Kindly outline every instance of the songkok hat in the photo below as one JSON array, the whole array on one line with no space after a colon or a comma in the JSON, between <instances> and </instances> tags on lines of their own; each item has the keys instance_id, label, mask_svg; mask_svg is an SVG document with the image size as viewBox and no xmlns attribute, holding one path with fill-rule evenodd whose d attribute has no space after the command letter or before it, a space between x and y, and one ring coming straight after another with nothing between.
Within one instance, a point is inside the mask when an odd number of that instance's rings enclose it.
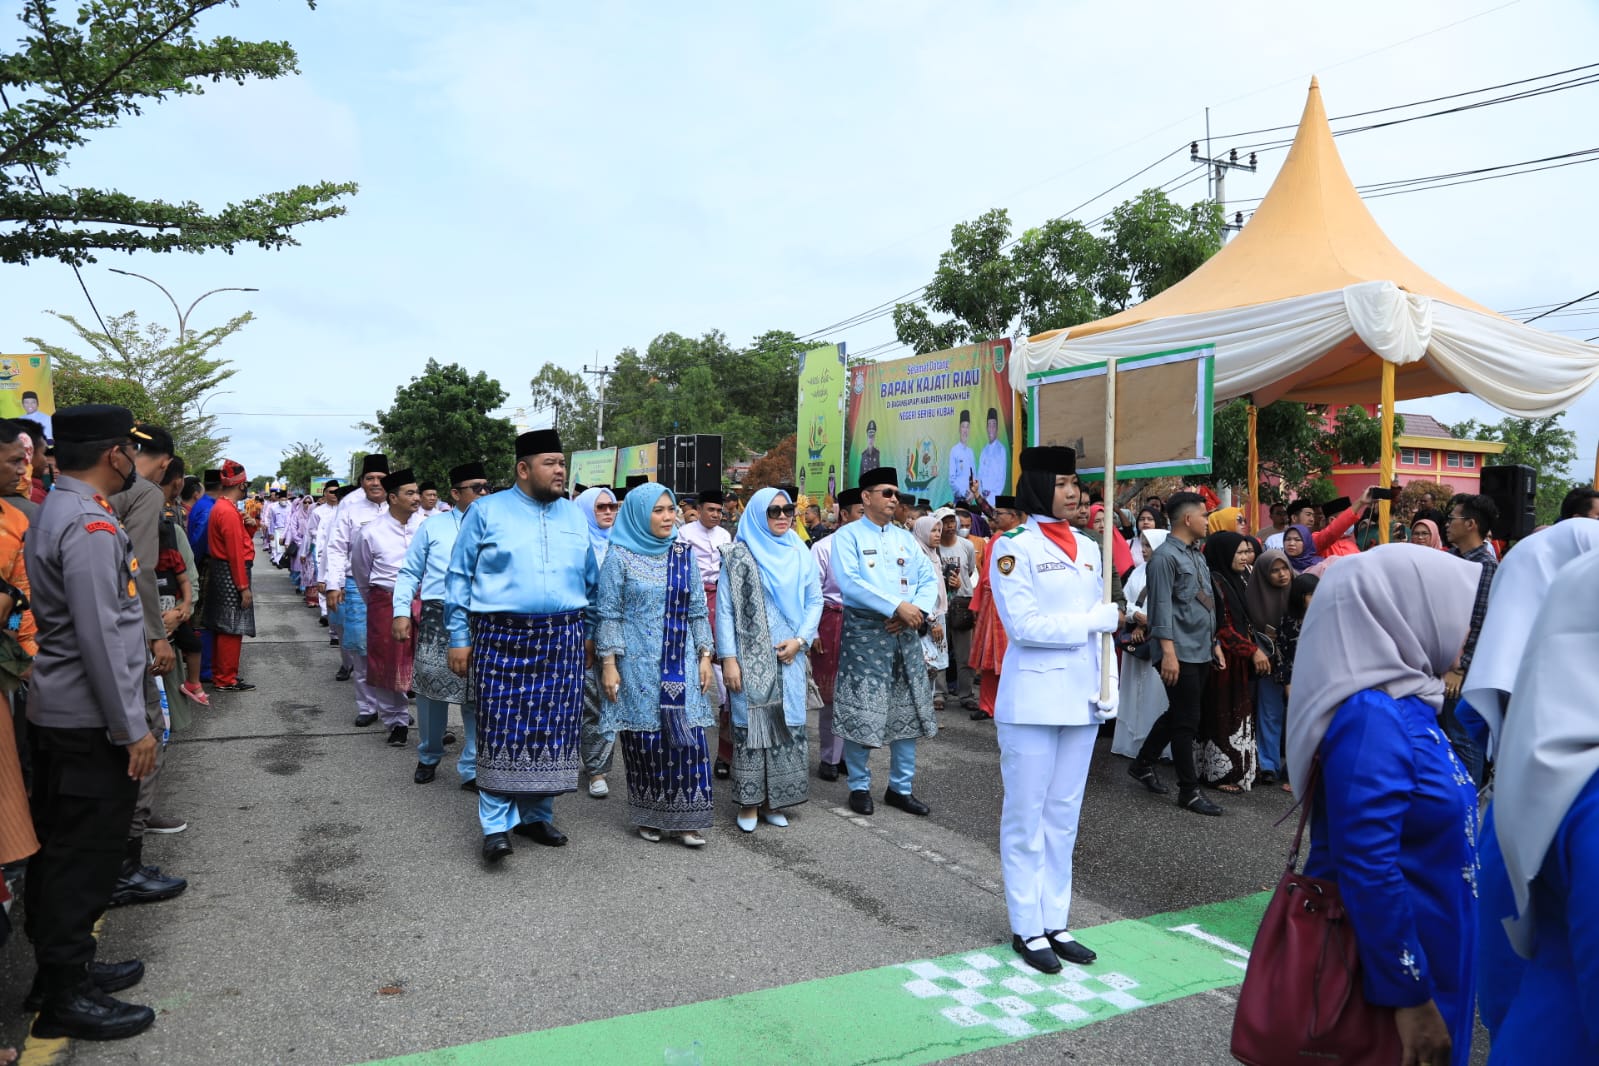
<instances>
[{"instance_id":1,"label":"songkok hat","mask_svg":"<svg viewBox=\"0 0 1599 1066\"><path fill-rule=\"evenodd\" d=\"M991 407L988 409L987 416L987 420L990 420L998 422L999 420L997 409Z\"/></svg>"},{"instance_id":2,"label":"songkok hat","mask_svg":"<svg viewBox=\"0 0 1599 1066\"><path fill-rule=\"evenodd\" d=\"M244 485L248 479L246 471L242 464L230 459L225 459L220 470L220 484L227 489Z\"/></svg>"},{"instance_id":3,"label":"songkok hat","mask_svg":"<svg viewBox=\"0 0 1599 1066\"><path fill-rule=\"evenodd\" d=\"M403 469L386 475L382 480L382 485L386 493L395 493L405 486L417 482L413 471L409 469Z\"/></svg>"},{"instance_id":4,"label":"songkok hat","mask_svg":"<svg viewBox=\"0 0 1599 1066\"><path fill-rule=\"evenodd\" d=\"M473 481L486 480L486 471L482 462L469 462L451 468L448 473L448 480L452 487Z\"/></svg>"},{"instance_id":5,"label":"songkok hat","mask_svg":"<svg viewBox=\"0 0 1599 1066\"><path fill-rule=\"evenodd\" d=\"M329 479L324 485L323 492L333 489L335 490L340 487L340 482L336 479Z\"/></svg>"},{"instance_id":6,"label":"songkok hat","mask_svg":"<svg viewBox=\"0 0 1599 1066\"><path fill-rule=\"evenodd\" d=\"M1025 472L1039 472L1054 475L1075 474L1076 470L1075 464L1076 454L1074 449L1064 446L1036 446L1024 449L1021 453L1019 459L1021 470Z\"/></svg>"},{"instance_id":7,"label":"songkok hat","mask_svg":"<svg viewBox=\"0 0 1599 1066\"><path fill-rule=\"evenodd\" d=\"M150 438L136 427L131 412L125 407L108 404L82 404L59 409L54 416L53 439L56 444L71 443L93 443L101 441L132 439L142 442Z\"/></svg>"},{"instance_id":8,"label":"songkok hat","mask_svg":"<svg viewBox=\"0 0 1599 1066\"><path fill-rule=\"evenodd\" d=\"M217 469L208 469L203 472L202 483L207 488L219 485L221 481L222 472Z\"/></svg>"},{"instance_id":9,"label":"songkok hat","mask_svg":"<svg viewBox=\"0 0 1599 1066\"><path fill-rule=\"evenodd\" d=\"M529 430L517 437L515 449L515 455L518 459L541 454L565 452L556 429Z\"/></svg>"},{"instance_id":10,"label":"songkok hat","mask_svg":"<svg viewBox=\"0 0 1599 1066\"><path fill-rule=\"evenodd\" d=\"M791 503L797 503L800 493L798 486L792 485L779 485L775 487L787 495Z\"/></svg>"},{"instance_id":11,"label":"songkok hat","mask_svg":"<svg viewBox=\"0 0 1599 1066\"><path fill-rule=\"evenodd\" d=\"M696 501L700 504L706 504L723 505L726 501L725 493L718 489L713 489L699 494Z\"/></svg>"},{"instance_id":12,"label":"songkok hat","mask_svg":"<svg viewBox=\"0 0 1599 1066\"><path fill-rule=\"evenodd\" d=\"M996 509L1018 510L1016 497L1010 495L995 495L993 506Z\"/></svg>"},{"instance_id":13,"label":"songkok hat","mask_svg":"<svg viewBox=\"0 0 1599 1066\"><path fill-rule=\"evenodd\" d=\"M429 491L438 492L438 487L435 482L429 481L427 482L420 482L418 485L419 492L425 493Z\"/></svg>"},{"instance_id":14,"label":"songkok hat","mask_svg":"<svg viewBox=\"0 0 1599 1066\"><path fill-rule=\"evenodd\" d=\"M960 414L959 421L962 424L967 424L971 422L970 411L966 409L963 409Z\"/></svg>"},{"instance_id":15,"label":"songkok hat","mask_svg":"<svg viewBox=\"0 0 1599 1066\"><path fill-rule=\"evenodd\" d=\"M1338 497L1322 505L1322 511L1325 517L1330 520L1352 507L1352 501L1347 497Z\"/></svg>"},{"instance_id":16,"label":"songkok hat","mask_svg":"<svg viewBox=\"0 0 1599 1066\"><path fill-rule=\"evenodd\" d=\"M354 485L348 485L339 487L335 490L336 498L341 501L358 488Z\"/></svg>"},{"instance_id":17,"label":"songkok hat","mask_svg":"<svg viewBox=\"0 0 1599 1066\"><path fill-rule=\"evenodd\" d=\"M840 491L836 498L838 506L842 509L859 505L863 503L861 489L853 487Z\"/></svg>"},{"instance_id":18,"label":"songkok hat","mask_svg":"<svg viewBox=\"0 0 1599 1066\"><path fill-rule=\"evenodd\" d=\"M874 419L869 419L866 429L867 433L875 433L877 430L877 425Z\"/></svg>"},{"instance_id":19,"label":"songkok hat","mask_svg":"<svg viewBox=\"0 0 1599 1066\"><path fill-rule=\"evenodd\" d=\"M897 468L884 466L864 473L860 479L860 489L864 490L873 487L886 485L891 486L897 486L899 479Z\"/></svg>"},{"instance_id":20,"label":"songkok hat","mask_svg":"<svg viewBox=\"0 0 1599 1066\"><path fill-rule=\"evenodd\" d=\"M1292 515L1305 508L1319 509L1317 504L1310 500L1306 499L1296 499L1288 505L1288 513Z\"/></svg>"},{"instance_id":21,"label":"songkok hat","mask_svg":"<svg viewBox=\"0 0 1599 1066\"><path fill-rule=\"evenodd\" d=\"M932 507L931 500L924 498L918 498L915 502L915 507L918 509L922 509L931 511Z\"/></svg>"}]
</instances>

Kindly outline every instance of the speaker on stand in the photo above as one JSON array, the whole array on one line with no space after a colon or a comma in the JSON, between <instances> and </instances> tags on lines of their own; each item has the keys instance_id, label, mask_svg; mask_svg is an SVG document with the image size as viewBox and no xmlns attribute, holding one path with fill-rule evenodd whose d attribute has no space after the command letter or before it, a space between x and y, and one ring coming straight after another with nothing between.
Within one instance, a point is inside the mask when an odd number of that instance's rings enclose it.
<instances>
[{"instance_id":1,"label":"speaker on stand","mask_svg":"<svg viewBox=\"0 0 1599 1066\"><path fill-rule=\"evenodd\" d=\"M722 473L722 438L718 435L701 434L697 435L677 435L659 438L657 444L658 470L657 479L679 496L690 495L720 489Z\"/></svg>"},{"instance_id":2,"label":"speaker on stand","mask_svg":"<svg viewBox=\"0 0 1599 1066\"><path fill-rule=\"evenodd\" d=\"M1480 475L1480 492L1493 500L1500 513L1491 535L1504 540L1519 540L1531 535L1537 526L1536 511L1536 491L1537 473L1533 468L1523 465L1483 466Z\"/></svg>"}]
</instances>

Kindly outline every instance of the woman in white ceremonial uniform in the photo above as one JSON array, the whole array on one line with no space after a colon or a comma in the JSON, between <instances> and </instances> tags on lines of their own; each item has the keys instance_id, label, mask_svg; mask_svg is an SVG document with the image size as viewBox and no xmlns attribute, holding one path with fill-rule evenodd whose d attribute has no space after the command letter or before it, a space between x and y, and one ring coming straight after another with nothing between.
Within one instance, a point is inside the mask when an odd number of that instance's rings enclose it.
<instances>
[{"instance_id":1,"label":"woman in white ceremonial uniform","mask_svg":"<svg viewBox=\"0 0 1599 1066\"><path fill-rule=\"evenodd\" d=\"M1013 949L1031 966L1048 974L1060 971L1061 961L1090 964L1097 956L1068 933L1074 847L1082 799L1099 724L1115 714L1117 683L1112 679L1110 700L1100 703L1100 634L1114 632L1120 623L1116 605L1102 602L1102 572L1099 548L1065 521L1078 503L1074 451L1065 447L1035 447L1022 451L1016 507L1027 514L1026 524L995 540L990 551L989 584L1009 641L1000 676L995 713L1004 791L1000 846Z\"/></svg>"}]
</instances>

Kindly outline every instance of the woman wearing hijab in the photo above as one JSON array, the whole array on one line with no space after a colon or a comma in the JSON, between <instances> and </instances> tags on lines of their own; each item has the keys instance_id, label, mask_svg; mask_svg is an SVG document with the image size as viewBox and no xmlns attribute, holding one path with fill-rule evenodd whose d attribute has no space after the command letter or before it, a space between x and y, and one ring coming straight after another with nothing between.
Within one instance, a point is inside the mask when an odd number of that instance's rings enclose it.
<instances>
[{"instance_id":1,"label":"woman wearing hijab","mask_svg":"<svg viewBox=\"0 0 1599 1066\"><path fill-rule=\"evenodd\" d=\"M1165 686L1161 680L1157 664L1126 651L1121 658L1119 706L1111 749L1114 754L1136 759L1144 741L1154 724L1170 705ZM1137 643L1148 641L1147 576L1147 561L1169 535L1165 529L1149 528L1141 532L1135 543L1142 545L1141 559L1131 575L1124 590L1127 602L1127 625Z\"/></svg>"},{"instance_id":2,"label":"woman wearing hijab","mask_svg":"<svg viewBox=\"0 0 1599 1066\"><path fill-rule=\"evenodd\" d=\"M1500 918L1516 953L1527 961L1494 1038L1490 1062L1599 1062L1599 942L1591 891L1599 868L1599 675L1592 652L1599 643L1599 554L1590 550L1558 571L1559 595L1549 597L1540 610L1511 693L1502 731L1493 814L1512 897L1512 913L1483 916L1483 925ZM1571 519L1556 527L1599 523Z\"/></svg>"},{"instance_id":3,"label":"woman wearing hijab","mask_svg":"<svg viewBox=\"0 0 1599 1066\"><path fill-rule=\"evenodd\" d=\"M1060 972L1063 960L1079 966L1094 962L1097 954L1075 940L1069 930L1073 855L1082 800L1099 725L1115 714L1117 691L1113 670L1110 699L1101 702L1101 634L1114 632L1120 623L1116 604L1101 602L1105 577L1097 547L1070 526L1077 493L1074 450L1063 447L1034 447L1021 451L1017 506L1028 514L1026 525L999 538L993 546L991 568L992 594L1010 641L1001 675L995 718L1004 787L1000 848L1013 949L1027 965L1046 973Z\"/></svg>"},{"instance_id":4,"label":"woman wearing hijab","mask_svg":"<svg viewBox=\"0 0 1599 1066\"><path fill-rule=\"evenodd\" d=\"M1245 522L1242 509L1237 507L1227 507L1212 512L1208 517L1207 525L1209 534L1213 535L1222 532L1235 532L1241 534L1247 533L1247 526Z\"/></svg>"},{"instance_id":5,"label":"woman wearing hijab","mask_svg":"<svg viewBox=\"0 0 1599 1066\"><path fill-rule=\"evenodd\" d=\"M1564 521L1522 540L1499 566L1470 672L1464 683L1456 714L1489 752L1502 742L1507 706L1514 702L1518 674L1534 647L1532 636L1539 614L1563 568L1574 559L1599 551L1599 522ZM1526 963L1512 947L1503 922L1518 912L1499 842L1497 797L1484 813L1479 838L1478 1012L1495 1040L1518 992Z\"/></svg>"},{"instance_id":6,"label":"woman wearing hijab","mask_svg":"<svg viewBox=\"0 0 1599 1066\"><path fill-rule=\"evenodd\" d=\"M1357 943L1366 1000L1376 1006L1393 1008L1406 1062L1466 1066L1470 1059L1476 902L1476 790L1437 721L1444 694L1443 676L1465 641L1480 568L1457 558L1407 545L1387 545L1346 559L1322 578L1300 639L1286 750L1296 796L1311 804L1311 846L1304 873L1337 882Z\"/></svg>"},{"instance_id":7,"label":"woman wearing hijab","mask_svg":"<svg viewBox=\"0 0 1599 1066\"><path fill-rule=\"evenodd\" d=\"M1283 669L1282 632L1288 609L1293 572L1285 553L1269 548L1256 560L1252 577L1245 587L1245 606L1251 620L1256 644L1266 655L1270 667L1253 679L1260 783L1267 785L1275 783L1281 774L1281 753L1286 710L1285 684L1280 679Z\"/></svg>"},{"instance_id":8,"label":"woman wearing hijab","mask_svg":"<svg viewBox=\"0 0 1599 1066\"><path fill-rule=\"evenodd\" d=\"M1114 571L1120 580L1125 581L1135 565L1131 549L1118 528L1112 531L1113 545L1113 559ZM1089 531L1098 542L1103 528L1102 523L1106 510L1103 504L1095 504L1090 507L1089 520Z\"/></svg>"},{"instance_id":9,"label":"woman wearing hijab","mask_svg":"<svg viewBox=\"0 0 1599 1066\"><path fill-rule=\"evenodd\" d=\"M1448 551L1447 545L1441 537L1437 523L1430 519L1417 519L1411 526L1410 543L1417 546L1433 548L1442 551Z\"/></svg>"},{"instance_id":10,"label":"woman wearing hijab","mask_svg":"<svg viewBox=\"0 0 1599 1066\"><path fill-rule=\"evenodd\" d=\"M1216 639L1222 648L1226 667L1209 671L1203 698L1200 723L1196 736L1196 757L1200 779L1225 794L1238 794L1251 789L1257 766L1252 682L1255 676L1269 671L1269 660L1256 645L1246 599L1245 570L1254 553L1246 537L1236 532L1220 531L1206 537L1204 552L1209 568L1216 606L1217 630Z\"/></svg>"},{"instance_id":11,"label":"woman wearing hijab","mask_svg":"<svg viewBox=\"0 0 1599 1066\"><path fill-rule=\"evenodd\" d=\"M609 794L609 786L605 776L611 770L615 736L600 730L601 707L598 664L596 660L586 671L580 738L580 754L589 777L587 792L593 798L603 798ZM612 490L606 487L587 488L575 501L587 519L589 541L598 565L603 566L609 543L610 534L617 517L619 505Z\"/></svg>"},{"instance_id":12,"label":"woman wearing hijab","mask_svg":"<svg viewBox=\"0 0 1599 1066\"><path fill-rule=\"evenodd\" d=\"M923 654L935 692L934 710L943 710L945 697L937 692L937 677L948 669L949 650L945 627L948 610L948 598L945 582L941 579L938 583L938 596L935 608L927 617L930 628L928 633L922 637ZM912 526L912 534L928 556L935 574L943 575L943 563L939 556L937 549L941 534L941 521L928 515L915 520Z\"/></svg>"},{"instance_id":13,"label":"woman wearing hijab","mask_svg":"<svg viewBox=\"0 0 1599 1066\"><path fill-rule=\"evenodd\" d=\"M705 845L700 830L710 827L713 813L710 755L703 730L716 725L716 714L705 694L713 684L711 634L703 588L690 546L673 535L677 503L671 491L656 482L629 490L613 527L599 582L596 639L604 704L600 729L619 736L627 776L630 814L640 836L653 842L675 834L690 848Z\"/></svg>"},{"instance_id":14,"label":"woman wearing hijab","mask_svg":"<svg viewBox=\"0 0 1599 1066\"><path fill-rule=\"evenodd\" d=\"M820 574L812 555L793 530L795 505L777 488L764 488L755 493L739 523L734 543L724 550L717 591L715 627L717 648L730 701L734 743L731 778L734 796L741 809L736 822L744 832L754 832L758 817L777 827L787 826L787 818L778 809L804 803L809 796L806 735L807 651L817 639L822 612Z\"/></svg>"},{"instance_id":15,"label":"woman wearing hijab","mask_svg":"<svg viewBox=\"0 0 1599 1066\"><path fill-rule=\"evenodd\" d=\"M1301 524L1290 525L1283 535L1283 551L1295 573L1303 573L1326 560L1316 549L1314 537L1309 527Z\"/></svg>"}]
</instances>

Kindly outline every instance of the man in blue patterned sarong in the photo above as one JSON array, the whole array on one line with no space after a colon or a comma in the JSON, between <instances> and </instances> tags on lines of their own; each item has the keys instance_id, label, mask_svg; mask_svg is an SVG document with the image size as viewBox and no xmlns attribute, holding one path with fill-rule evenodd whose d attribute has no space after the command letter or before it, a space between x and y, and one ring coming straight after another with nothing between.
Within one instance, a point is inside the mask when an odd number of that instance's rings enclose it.
<instances>
[{"instance_id":1,"label":"man in blue patterned sarong","mask_svg":"<svg viewBox=\"0 0 1599 1066\"><path fill-rule=\"evenodd\" d=\"M585 611L598 585L598 566L590 544L587 519L575 503L565 498L566 468L562 446L555 430L535 430L518 436L515 486L477 501L468 512L455 541L445 587L445 620L449 635L448 669L469 681L477 696L477 779L484 859L495 863L511 853L511 831L548 846L565 845L567 838L552 824L554 796L576 790L581 769L580 728L585 672Z\"/></svg>"}]
</instances>

